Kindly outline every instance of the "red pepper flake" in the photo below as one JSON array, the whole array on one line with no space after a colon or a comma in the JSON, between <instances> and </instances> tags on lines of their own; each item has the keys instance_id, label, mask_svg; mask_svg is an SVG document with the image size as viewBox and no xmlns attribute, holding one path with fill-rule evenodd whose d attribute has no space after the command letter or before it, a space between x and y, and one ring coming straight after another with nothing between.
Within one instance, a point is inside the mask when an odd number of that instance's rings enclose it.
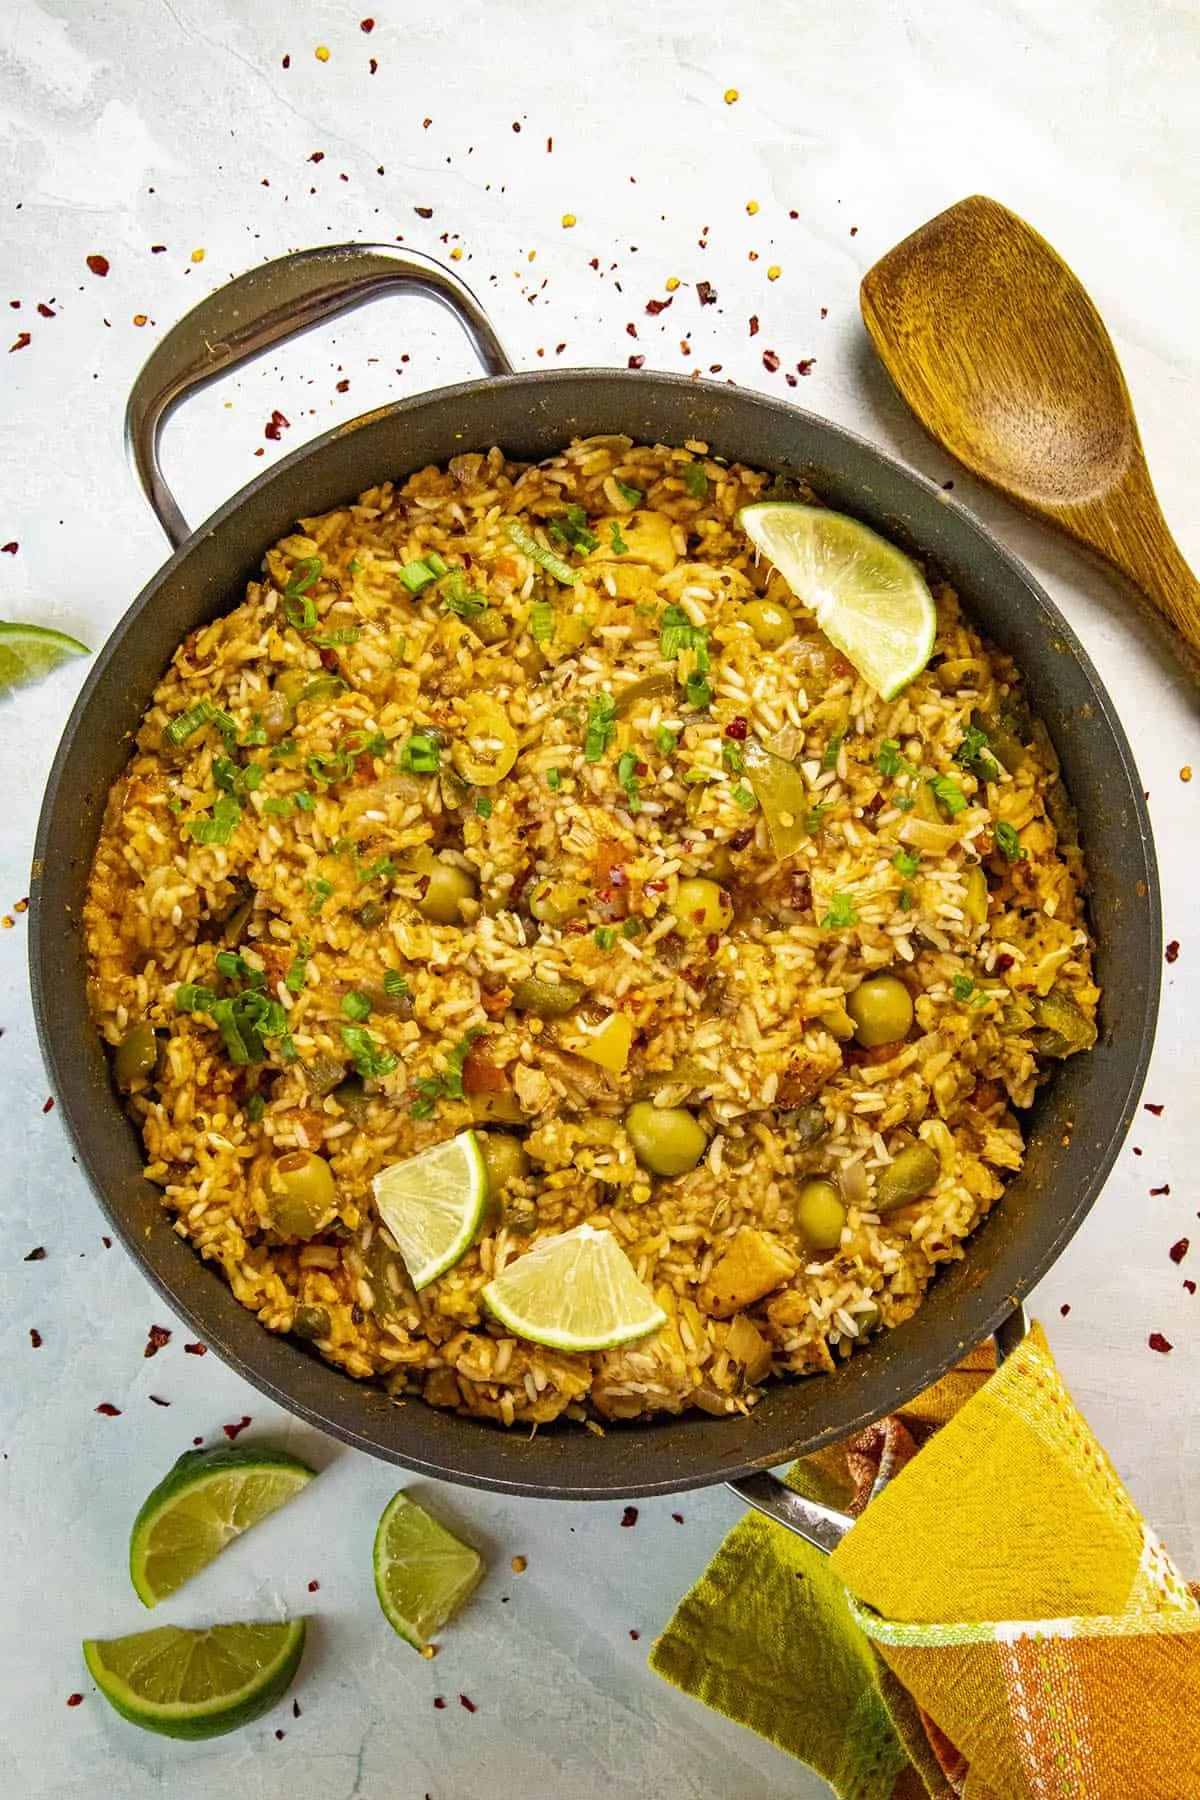
<instances>
[{"instance_id":1,"label":"red pepper flake","mask_svg":"<svg viewBox=\"0 0 1200 1800\"><path fill-rule=\"evenodd\" d=\"M36 1349L42 1347L43 1341L41 1333L35 1328L30 1328L29 1335L32 1348Z\"/></svg>"},{"instance_id":2,"label":"red pepper flake","mask_svg":"<svg viewBox=\"0 0 1200 1800\"><path fill-rule=\"evenodd\" d=\"M67 1698L66 1703L68 1707L76 1707L82 1704L84 1697L82 1693L77 1692L70 1694Z\"/></svg>"},{"instance_id":3,"label":"red pepper flake","mask_svg":"<svg viewBox=\"0 0 1200 1800\"><path fill-rule=\"evenodd\" d=\"M350 387L350 380L347 378L343 378L336 383L336 391L340 393L344 393L348 391Z\"/></svg>"},{"instance_id":4,"label":"red pepper flake","mask_svg":"<svg viewBox=\"0 0 1200 1800\"><path fill-rule=\"evenodd\" d=\"M102 1236L101 1241L104 1247L107 1249L111 1248L113 1240L107 1236Z\"/></svg>"},{"instance_id":5,"label":"red pepper flake","mask_svg":"<svg viewBox=\"0 0 1200 1800\"><path fill-rule=\"evenodd\" d=\"M512 121L512 127L513 132L519 134L522 128L520 122L516 121Z\"/></svg>"},{"instance_id":6,"label":"red pepper flake","mask_svg":"<svg viewBox=\"0 0 1200 1800\"><path fill-rule=\"evenodd\" d=\"M447 1702L443 1696L438 1696L434 1698L433 1704L435 1709L442 1710L446 1707Z\"/></svg>"},{"instance_id":7,"label":"red pepper flake","mask_svg":"<svg viewBox=\"0 0 1200 1800\"><path fill-rule=\"evenodd\" d=\"M807 377L810 373L816 359L814 358L807 358L797 362L797 372L802 377Z\"/></svg>"},{"instance_id":8,"label":"red pepper flake","mask_svg":"<svg viewBox=\"0 0 1200 1800\"><path fill-rule=\"evenodd\" d=\"M301 1716L302 1710L298 1701L294 1699L292 1706L292 1712L293 1718L298 1720Z\"/></svg>"},{"instance_id":9,"label":"red pepper flake","mask_svg":"<svg viewBox=\"0 0 1200 1800\"><path fill-rule=\"evenodd\" d=\"M222 1430L227 1437L232 1443L251 1423L251 1417L243 1416L237 1423L223 1425Z\"/></svg>"},{"instance_id":10,"label":"red pepper flake","mask_svg":"<svg viewBox=\"0 0 1200 1800\"><path fill-rule=\"evenodd\" d=\"M319 1582L315 1579L308 1582L308 1591L312 1593L319 1591Z\"/></svg>"},{"instance_id":11,"label":"red pepper flake","mask_svg":"<svg viewBox=\"0 0 1200 1800\"><path fill-rule=\"evenodd\" d=\"M145 1358L152 1357L171 1340L171 1331L167 1328L152 1324L149 1329L148 1340L143 1353Z\"/></svg>"},{"instance_id":12,"label":"red pepper flake","mask_svg":"<svg viewBox=\"0 0 1200 1800\"><path fill-rule=\"evenodd\" d=\"M1165 1354L1171 1352L1173 1345L1159 1332L1155 1331L1149 1334L1148 1342L1149 1347L1157 1352Z\"/></svg>"},{"instance_id":13,"label":"red pepper flake","mask_svg":"<svg viewBox=\"0 0 1200 1800\"><path fill-rule=\"evenodd\" d=\"M37 308L39 315L46 318L51 319L57 316L52 307L44 303L39 302Z\"/></svg>"},{"instance_id":14,"label":"red pepper flake","mask_svg":"<svg viewBox=\"0 0 1200 1800\"><path fill-rule=\"evenodd\" d=\"M1170 1183L1149 1189L1150 1197L1167 1196L1171 1193Z\"/></svg>"},{"instance_id":15,"label":"red pepper flake","mask_svg":"<svg viewBox=\"0 0 1200 1800\"><path fill-rule=\"evenodd\" d=\"M285 1731L281 1728L276 1728L274 1734L277 1741L282 1741L286 1735Z\"/></svg>"},{"instance_id":16,"label":"red pepper flake","mask_svg":"<svg viewBox=\"0 0 1200 1800\"><path fill-rule=\"evenodd\" d=\"M996 957L996 965L997 971L1001 973L1005 972L1013 966L1015 959L1011 953L1003 952Z\"/></svg>"},{"instance_id":17,"label":"red pepper flake","mask_svg":"<svg viewBox=\"0 0 1200 1800\"><path fill-rule=\"evenodd\" d=\"M696 282L696 291L700 304L704 306L716 304L718 296L717 292L710 282L703 280Z\"/></svg>"},{"instance_id":18,"label":"red pepper flake","mask_svg":"<svg viewBox=\"0 0 1200 1800\"><path fill-rule=\"evenodd\" d=\"M828 315L828 307L822 305L819 316L822 320L826 319Z\"/></svg>"},{"instance_id":19,"label":"red pepper flake","mask_svg":"<svg viewBox=\"0 0 1200 1800\"><path fill-rule=\"evenodd\" d=\"M1178 940L1173 940L1167 944L1165 951L1165 959L1168 964L1174 964L1178 958L1180 951L1180 945Z\"/></svg>"},{"instance_id":20,"label":"red pepper flake","mask_svg":"<svg viewBox=\"0 0 1200 1800\"><path fill-rule=\"evenodd\" d=\"M38 1246L25 1255L23 1260L27 1262L31 1262L44 1260L47 1253L44 1246Z\"/></svg>"},{"instance_id":21,"label":"red pepper flake","mask_svg":"<svg viewBox=\"0 0 1200 1800\"><path fill-rule=\"evenodd\" d=\"M88 254L86 261L87 266L92 273L98 277L106 277L110 269L109 260L103 255L98 253Z\"/></svg>"},{"instance_id":22,"label":"red pepper flake","mask_svg":"<svg viewBox=\"0 0 1200 1800\"><path fill-rule=\"evenodd\" d=\"M1191 1295L1195 1295L1197 1291L1197 1282L1191 1279L1185 1279L1182 1284L1185 1290Z\"/></svg>"},{"instance_id":23,"label":"red pepper flake","mask_svg":"<svg viewBox=\"0 0 1200 1800\"><path fill-rule=\"evenodd\" d=\"M636 1525L639 1515L638 1508L634 1506L630 1505L625 1507L623 1513L620 1523L623 1528L630 1528Z\"/></svg>"},{"instance_id":24,"label":"red pepper flake","mask_svg":"<svg viewBox=\"0 0 1200 1800\"><path fill-rule=\"evenodd\" d=\"M627 366L630 370L638 370L644 367L645 359L644 355L639 354L629 356Z\"/></svg>"},{"instance_id":25,"label":"red pepper flake","mask_svg":"<svg viewBox=\"0 0 1200 1800\"><path fill-rule=\"evenodd\" d=\"M324 160L325 152L318 150L310 154L307 159L309 163L318 164Z\"/></svg>"},{"instance_id":26,"label":"red pepper flake","mask_svg":"<svg viewBox=\"0 0 1200 1800\"><path fill-rule=\"evenodd\" d=\"M197 1447L201 1446L203 1442L203 1438L200 1436L195 1436L192 1441L193 1445Z\"/></svg>"},{"instance_id":27,"label":"red pepper flake","mask_svg":"<svg viewBox=\"0 0 1200 1800\"><path fill-rule=\"evenodd\" d=\"M415 206L414 210L417 215L424 219L428 219L432 218L434 209L429 206Z\"/></svg>"},{"instance_id":28,"label":"red pepper flake","mask_svg":"<svg viewBox=\"0 0 1200 1800\"><path fill-rule=\"evenodd\" d=\"M1161 1116L1164 1110L1164 1104L1144 1103L1144 1109L1153 1115L1157 1117Z\"/></svg>"},{"instance_id":29,"label":"red pepper flake","mask_svg":"<svg viewBox=\"0 0 1200 1800\"><path fill-rule=\"evenodd\" d=\"M781 360L777 352L769 349L763 352L762 359L764 368L769 372L773 373L779 370Z\"/></svg>"},{"instance_id":30,"label":"red pepper flake","mask_svg":"<svg viewBox=\"0 0 1200 1800\"><path fill-rule=\"evenodd\" d=\"M1070 1303L1063 1303L1060 1307L1060 1315L1064 1317L1068 1316L1071 1310Z\"/></svg>"},{"instance_id":31,"label":"red pepper flake","mask_svg":"<svg viewBox=\"0 0 1200 1800\"><path fill-rule=\"evenodd\" d=\"M645 312L652 316L658 316L672 305L674 296L663 299L652 298L646 303Z\"/></svg>"},{"instance_id":32,"label":"red pepper flake","mask_svg":"<svg viewBox=\"0 0 1200 1800\"><path fill-rule=\"evenodd\" d=\"M744 741L748 734L748 723L745 718L739 716L730 721L725 730L725 737L735 741Z\"/></svg>"},{"instance_id":33,"label":"red pepper flake","mask_svg":"<svg viewBox=\"0 0 1200 1800\"><path fill-rule=\"evenodd\" d=\"M282 58L281 65L285 70L290 68L291 59L289 54L285 54Z\"/></svg>"},{"instance_id":34,"label":"red pepper flake","mask_svg":"<svg viewBox=\"0 0 1200 1800\"><path fill-rule=\"evenodd\" d=\"M290 427L290 422L277 408L272 414L264 429L264 436L270 441L280 441L282 430Z\"/></svg>"},{"instance_id":35,"label":"red pepper flake","mask_svg":"<svg viewBox=\"0 0 1200 1800\"><path fill-rule=\"evenodd\" d=\"M53 1110L55 1103L53 1096L49 1096L45 1101L42 1108L42 1112L44 1115Z\"/></svg>"},{"instance_id":36,"label":"red pepper flake","mask_svg":"<svg viewBox=\"0 0 1200 1800\"><path fill-rule=\"evenodd\" d=\"M461 1706L470 1713L474 1714L478 1710L476 1705L466 1694L460 1694L459 1698Z\"/></svg>"},{"instance_id":37,"label":"red pepper flake","mask_svg":"<svg viewBox=\"0 0 1200 1800\"><path fill-rule=\"evenodd\" d=\"M629 1629L629 1636L631 1640L636 1641L640 1640L640 1632L636 1629Z\"/></svg>"},{"instance_id":38,"label":"red pepper flake","mask_svg":"<svg viewBox=\"0 0 1200 1800\"><path fill-rule=\"evenodd\" d=\"M1180 1264L1187 1254L1190 1247L1190 1240L1185 1237L1177 1241L1170 1249L1169 1254L1172 1261L1176 1264Z\"/></svg>"},{"instance_id":39,"label":"red pepper flake","mask_svg":"<svg viewBox=\"0 0 1200 1800\"><path fill-rule=\"evenodd\" d=\"M682 1525L684 1522L684 1516L680 1513L671 1513L672 1520L678 1524Z\"/></svg>"},{"instance_id":40,"label":"red pepper flake","mask_svg":"<svg viewBox=\"0 0 1200 1800\"><path fill-rule=\"evenodd\" d=\"M751 315L749 319L749 337L757 335L759 328L759 320L757 315Z\"/></svg>"},{"instance_id":41,"label":"red pepper flake","mask_svg":"<svg viewBox=\"0 0 1200 1800\"><path fill-rule=\"evenodd\" d=\"M148 1397L152 1403L160 1407L169 1407L171 1402L158 1396L151 1394Z\"/></svg>"},{"instance_id":42,"label":"red pepper flake","mask_svg":"<svg viewBox=\"0 0 1200 1800\"><path fill-rule=\"evenodd\" d=\"M857 235L859 229L856 224L850 228L850 235L853 237Z\"/></svg>"},{"instance_id":43,"label":"red pepper flake","mask_svg":"<svg viewBox=\"0 0 1200 1800\"><path fill-rule=\"evenodd\" d=\"M360 30L365 34L369 34L375 29L375 20L371 17L366 17L360 21Z\"/></svg>"},{"instance_id":44,"label":"red pepper flake","mask_svg":"<svg viewBox=\"0 0 1200 1800\"><path fill-rule=\"evenodd\" d=\"M185 1353L200 1356L207 1354L207 1346L202 1343L197 1342L195 1343L185 1343L183 1347Z\"/></svg>"},{"instance_id":45,"label":"red pepper flake","mask_svg":"<svg viewBox=\"0 0 1200 1800\"><path fill-rule=\"evenodd\" d=\"M9 353L20 350L28 346L31 342L31 334L27 331L21 331L14 343L9 348Z\"/></svg>"},{"instance_id":46,"label":"red pepper flake","mask_svg":"<svg viewBox=\"0 0 1200 1800\"><path fill-rule=\"evenodd\" d=\"M0 547L0 553L5 553L15 555L19 549L19 542L14 540L6 543Z\"/></svg>"},{"instance_id":47,"label":"red pepper flake","mask_svg":"<svg viewBox=\"0 0 1200 1800\"><path fill-rule=\"evenodd\" d=\"M166 252L167 247L165 245L158 244L151 246L151 254L161 254Z\"/></svg>"},{"instance_id":48,"label":"red pepper flake","mask_svg":"<svg viewBox=\"0 0 1200 1800\"><path fill-rule=\"evenodd\" d=\"M638 335L636 324L632 322L628 322L625 327L627 335L636 339Z\"/></svg>"},{"instance_id":49,"label":"red pepper flake","mask_svg":"<svg viewBox=\"0 0 1200 1800\"><path fill-rule=\"evenodd\" d=\"M111 1403L106 1402L100 1404L94 1409L97 1414L107 1417L114 1417L121 1416L121 1410Z\"/></svg>"},{"instance_id":50,"label":"red pepper flake","mask_svg":"<svg viewBox=\"0 0 1200 1800\"><path fill-rule=\"evenodd\" d=\"M740 829L729 838L729 847L734 851L739 851L746 848L756 835L753 827Z\"/></svg>"}]
</instances>

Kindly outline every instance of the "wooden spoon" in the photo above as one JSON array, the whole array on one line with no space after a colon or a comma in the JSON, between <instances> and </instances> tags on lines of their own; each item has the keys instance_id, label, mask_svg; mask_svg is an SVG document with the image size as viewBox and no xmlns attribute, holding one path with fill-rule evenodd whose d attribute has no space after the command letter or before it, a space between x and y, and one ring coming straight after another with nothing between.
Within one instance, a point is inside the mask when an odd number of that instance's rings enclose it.
<instances>
[{"instance_id":1,"label":"wooden spoon","mask_svg":"<svg viewBox=\"0 0 1200 1800\"><path fill-rule=\"evenodd\" d=\"M1200 585L1170 533L1151 483L1129 394L1110 337L1084 288L1051 246L1023 220L990 198L974 195L927 222L874 265L863 279L860 298L864 321L891 379L926 429L966 467L1033 514L1063 529L1124 573L1200 657Z\"/></svg>"}]
</instances>

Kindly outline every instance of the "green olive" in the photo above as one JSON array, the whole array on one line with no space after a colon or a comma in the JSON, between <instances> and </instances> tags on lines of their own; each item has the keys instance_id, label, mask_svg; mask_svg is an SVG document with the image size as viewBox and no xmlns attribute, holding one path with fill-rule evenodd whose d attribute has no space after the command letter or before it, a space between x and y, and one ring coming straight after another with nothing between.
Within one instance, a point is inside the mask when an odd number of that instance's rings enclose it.
<instances>
[{"instance_id":1,"label":"green olive","mask_svg":"<svg viewBox=\"0 0 1200 1800\"><path fill-rule=\"evenodd\" d=\"M778 649L793 636L795 628L791 615L776 603L763 599L757 599L742 606L741 619L749 625L761 647L769 651Z\"/></svg>"},{"instance_id":2,"label":"green olive","mask_svg":"<svg viewBox=\"0 0 1200 1800\"><path fill-rule=\"evenodd\" d=\"M987 923L989 892L985 873L981 864L973 864L967 869L964 879L965 890L964 911L968 920L973 924L982 925Z\"/></svg>"},{"instance_id":3,"label":"green olive","mask_svg":"<svg viewBox=\"0 0 1200 1800\"><path fill-rule=\"evenodd\" d=\"M836 1186L826 1178L814 1178L804 1182L798 1192L795 1204L795 1218L797 1227L809 1244L820 1250L832 1250L838 1247L847 1212Z\"/></svg>"},{"instance_id":4,"label":"green olive","mask_svg":"<svg viewBox=\"0 0 1200 1800\"><path fill-rule=\"evenodd\" d=\"M829 1132L829 1122L822 1108L815 1104L809 1104L799 1108L787 1121L793 1129L800 1144L805 1148L814 1148Z\"/></svg>"},{"instance_id":5,"label":"green olive","mask_svg":"<svg viewBox=\"0 0 1200 1800\"><path fill-rule=\"evenodd\" d=\"M337 1196L334 1180L328 1162L313 1152L290 1152L276 1159L270 1184L269 1201L272 1222L276 1230L289 1236L310 1239L327 1226L336 1212Z\"/></svg>"},{"instance_id":6,"label":"green olive","mask_svg":"<svg viewBox=\"0 0 1200 1800\"><path fill-rule=\"evenodd\" d=\"M269 742L273 743L286 736L294 723L294 710L292 702L280 687L276 686L266 698L260 716L260 722Z\"/></svg>"},{"instance_id":7,"label":"green olive","mask_svg":"<svg viewBox=\"0 0 1200 1800\"><path fill-rule=\"evenodd\" d=\"M873 1301L869 1304L856 1310L853 1316L858 1329L858 1342L873 1334L879 1327L882 1317L880 1309Z\"/></svg>"},{"instance_id":8,"label":"green olive","mask_svg":"<svg viewBox=\"0 0 1200 1800\"><path fill-rule=\"evenodd\" d=\"M550 982L537 977L528 977L518 981L513 988L511 1005L517 1012L530 1012L541 1018L559 1018L576 1009L585 996L586 990L581 984L568 980Z\"/></svg>"},{"instance_id":9,"label":"green olive","mask_svg":"<svg viewBox=\"0 0 1200 1800\"><path fill-rule=\"evenodd\" d=\"M418 911L428 920L442 924L457 924L462 922L462 903L476 898L476 883L472 877L456 865L443 860L427 849L420 849L406 858L406 867L426 878L425 888L417 902Z\"/></svg>"},{"instance_id":10,"label":"green olive","mask_svg":"<svg viewBox=\"0 0 1200 1800\"><path fill-rule=\"evenodd\" d=\"M366 929L373 929L386 919L388 910L385 904L373 899L359 908L355 916L359 924Z\"/></svg>"},{"instance_id":11,"label":"green olive","mask_svg":"<svg viewBox=\"0 0 1200 1800\"><path fill-rule=\"evenodd\" d=\"M916 1142L899 1151L877 1180L873 1209L878 1213L884 1214L910 1204L928 1192L940 1175L940 1161L935 1152L924 1142Z\"/></svg>"},{"instance_id":12,"label":"green olive","mask_svg":"<svg viewBox=\"0 0 1200 1800\"><path fill-rule=\"evenodd\" d=\"M503 1225L511 1233L522 1236L528 1235L537 1227L538 1215L536 1200L526 1194L507 1192L501 1197L500 1214Z\"/></svg>"},{"instance_id":13,"label":"green olive","mask_svg":"<svg viewBox=\"0 0 1200 1800\"><path fill-rule=\"evenodd\" d=\"M295 1335L307 1341L313 1341L328 1337L331 1331L331 1320L328 1310L321 1305L301 1304L296 1307L292 1326L292 1330Z\"/></svg>"},{"instance_id":14,"label":"green olive","mask_svg":"<svg viewBox=\"0 0 1200 1800\"><path fill-rule=\"evenodd\" d=\"M298 667L290 667L285 669L277 676L273 685L273 694L279 697L290 711L294 708L301 695L314 679L313 671Z\"/></svg>"},{"instance_id":15,"label":"green olive","mask_svg":"<svg viewBox=\"0 0 1200 1800\"><path fill-rule=\"evenodd\" d=\"M520 1139L504 1132L477 1133L477 1140L484 1159L490 1192L495 1196L512 1181L522 1179L529 1171L529 1157Z\"/></svg>"},{"instance_id":16,"label":"green olive","mask_svg":"<svg viewBox=\"0 0 1200 1800\"><path fill-rule=\"evenodd\" d=\"M501 642L508 636L508 625L503 615L497 609L489 607L467 621L470 628L483 644L490 646Z\"/></svg>"},{"instance_id":17,"label":"green olive","mask_svg":"<svg viewBox=\"0 0 1200 1800\"><path fill-rule=\"evenodd\" d=\"M332 1096L342 1110L354 1113L362 1110L369 1102L362 1077L355 1073L351 1073L343 1078L332 1091Z\"/></svg>"},{"instance_id":18,"label":"green olive","mask_svg":"<svg viewBox=\"0 0 1200 1800\"><path fill-rule=\"evenodd\" d=\"M678 931L684 936L706 936L726 930L733 919L733 908L729 896L717 882L703 877L692 877L679 880L673 909Z\"/></svg>"},{"instance_id":19,"label":"green olive","mask_svg":"<svg viewBox=\"0 0 1200 1800\"><path fill-rule=\"evenodd\" d=\"M1041 1031L1035 1034L1035 1046L1040 1055L1064 1059L1080 1051L1090 1049L1096 1041L1097 1033L1095 1023L1086 1017L1075 1002L1055 988L1046 996L1035 999L1033 1005L1034 1018Z\"/></svg>"},{"instance_id":20,"label":"green olive","mask_svg":"<svg viewBox=\"0 0 1200 1800\"><path fill-rule=\"evenodd\" d=\"M695 1116L686 1109L677 1107L658 1108L650 1101L640 1101L631 1106L625 1114L625 1127L639 1163L651 1173L670 1178L682 1175L693 1169L702 1158L707 1147L707 1135Z\"/></svg>"},{"instance_id":21,"label":"green olive","mask_svg":"<svg viewBox=\"0 0 1200 1800\"><path fill-rule=\"evenodd\" d=\"M319 1098L333 1091L339 1084L345 1074L345 1061L319 1050L302 1068L303 1077L311 1093Z\"/></svg>"},{"instance_id":22,"label":"green olive","mask_svg":"<svg viewBox=\"0 0 1200 1800\"><path fill-rule=\"evenodd\" d=\"M913 1002L907 988L896 976L880 975L866 979L845 999L846 1010L854 1022L856 1039L864 1048L871 1048L897 1043L905 1038L913 1022Z\"/></svg>"},{"instance_id":23,"label":"green olive","mask_svg":"<svg viewBox=\"0 0 1200 1800\"><path fill-rule=\"evenodd\" d=\"M114 1073L117 1086L123 1093L132 1093L147 1086L156 1072L159 1055L159 1044L152 1027L146 1021L140 1021L129 1028L114 1052Z\"/></svg>"},{"instance_id":24,"label":"green olive","mask_svg":"<svg viewBox=\"0 0 1200 1800\"><path fill-rule=\"evenodd\" d=\"M530 896L529 909L535 919L555 927L559 927L586 914L590 900L590 892L583 884L572 881L559 881L546 879L536 884Z\"/></svg>"}]
</instances>

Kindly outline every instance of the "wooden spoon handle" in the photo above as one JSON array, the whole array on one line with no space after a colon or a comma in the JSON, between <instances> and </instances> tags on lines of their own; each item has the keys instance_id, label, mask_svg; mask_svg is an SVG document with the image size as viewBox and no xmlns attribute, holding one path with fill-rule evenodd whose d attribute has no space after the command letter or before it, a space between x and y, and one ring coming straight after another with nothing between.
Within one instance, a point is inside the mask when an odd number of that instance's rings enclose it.
<instances>
[{"instance_id":1,"label":"wooden spoon handle","mask_svg":"<svg viewBox=\"0 0 1200 1800\"><path fill-rule=\"evenodd\" d=\"M1118 488L1102 500L1062 509L1057 521L1095 550L1132 581L1144 597L1184 640L1196 659L1200 659L1200 582L1183 556L1164 519L1144 460L1138 455Z\"/></svg>"}]
</instances>

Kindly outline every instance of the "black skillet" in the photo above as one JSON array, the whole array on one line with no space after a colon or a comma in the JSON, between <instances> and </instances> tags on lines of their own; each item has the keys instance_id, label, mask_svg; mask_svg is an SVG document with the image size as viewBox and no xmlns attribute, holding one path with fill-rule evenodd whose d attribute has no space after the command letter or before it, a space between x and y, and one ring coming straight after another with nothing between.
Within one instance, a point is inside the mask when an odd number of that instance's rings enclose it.
<instances>
[{"instance_id":1,"label":"black skillet","mask_svg":"<svg viewBox=\"0 0 1200 1800\"><path fill-rule=\"evenodd\" d=\"M1140 1091L1154 1035L1161 957L1159 896L1150 826L1135 763L1113 706L1070 626L1028 571L941 489L846 431L799 409L744 390L672 376L604 369L515 375L475 297L451 271L413 252L353 243L287 256L235 281L200 304L162 341L137 379L126 418L131 457L175 552L134 602L99 655L72 713L49 778L35 850L30 946L34 1009L52 1084L81 1160L118 1235L172 1307L229 1364L282 1406L376 1456L452 1481L545 1498L617 1498L698 1487L770 1468L874 1421L933 1381L1012 1312L1078 1229L1114 1162ZM921 554L957 587L977 623L1016 659L1059 754L1087 855L1103 1029L1096 1050L1058 1068L1029 1115L1027 1163L957 1263L942 1271L913 1320L876 1338L830 1376L773 1386L748 1417L720 1420L697 1414L608 1428L601 1439L572 1425L510 1432L412 1400L402 1405L336 1371L292 1339L269 1334L173 1230L155 1189L142 1178L140 1146L113 1090L107 1057L88 1016L80 909L108 789L127 761L131 734L181 638L237 601L267 548L304 516L321 513L383 479L498 443L512 457L535 460L594 433L623 433L647 443L704 439L714 454L806 479L823 499ZM487 378L385 406L328 433L263 473L190 535L159 468L157 446L164 417L191 390L277 342L394 287L421 290L453 310L477 350Z\"/></svg>"}]
</instances>

